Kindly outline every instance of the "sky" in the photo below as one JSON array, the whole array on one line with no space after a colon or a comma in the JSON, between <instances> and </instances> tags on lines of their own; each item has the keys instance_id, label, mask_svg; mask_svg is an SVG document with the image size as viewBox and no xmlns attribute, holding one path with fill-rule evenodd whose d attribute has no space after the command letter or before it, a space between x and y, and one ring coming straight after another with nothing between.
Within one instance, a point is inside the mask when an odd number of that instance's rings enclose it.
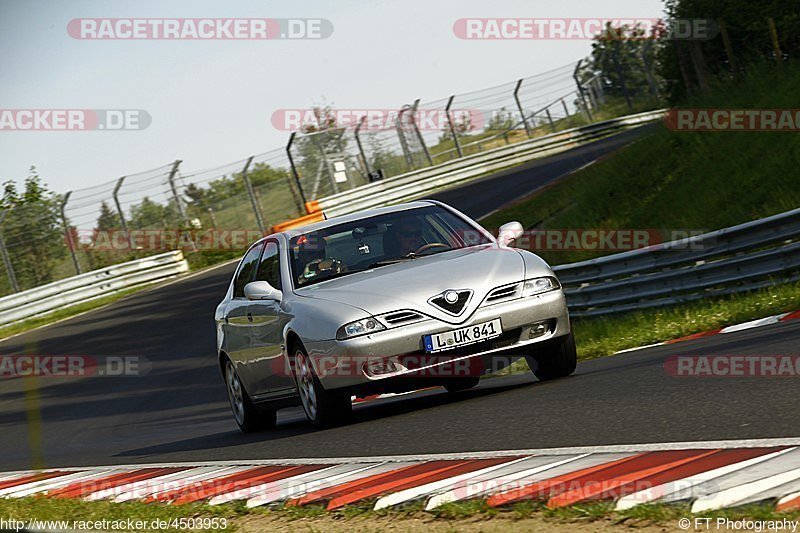
<instances>
[{"instance_id":1,"label":"sky","mask_svg":"<svg viewBox=\"0 0 800 533\"><path fill-rule=\"evenodd\" d=\"M452 26L458 18L530 17L535 18L651 18L663 16L662 0L530 0L526 1L422 0L346 1L190 0L184 1L0 0L0 109L141 109L152 118L148 128L132 131L0 131L0 180L23 180L32 164L48 185L57 192L83 188L183 159L182 169L197 170L215 167L285 145L289 133L275 128L269 120L275 110L304 108L324 102L338 108L394 108L418 98L431 101L455 93L477 90L556 68L589 55L589 40L464 40L456 37ZM75 18L324 18L334 26L330 38L320 40L83 40L71 38L66 25Z\"/></svg>"}]
</instances>

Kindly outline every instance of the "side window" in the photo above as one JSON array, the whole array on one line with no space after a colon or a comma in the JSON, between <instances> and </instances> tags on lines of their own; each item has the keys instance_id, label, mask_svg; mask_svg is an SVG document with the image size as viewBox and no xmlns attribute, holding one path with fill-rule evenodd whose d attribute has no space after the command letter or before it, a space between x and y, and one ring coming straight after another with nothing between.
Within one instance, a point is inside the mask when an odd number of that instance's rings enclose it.
<instances>
[{"instance_id":1,"label":"side window","mask_svg":"<svg viewBox=\"0 0 800 533\"><path fill-rule=\"evenodd\" d=\"M251 248L247 253L240 264L234 284L233 298L244 298L244 286L253 280L261 251L263 247L262 243Z\"/></svg>"},{"instance_id":2,"label":"side window","mask_svg":"<svg viewBox=\"0 0 800 533\"><path fill-rule=\"evenodd\" d=\"M256 280L261 281L267 281L273 287L282 291L280 272L279 249L278 244L272 241L267 241L258 269L258 272Z\"/></svg>"}]
</instances>

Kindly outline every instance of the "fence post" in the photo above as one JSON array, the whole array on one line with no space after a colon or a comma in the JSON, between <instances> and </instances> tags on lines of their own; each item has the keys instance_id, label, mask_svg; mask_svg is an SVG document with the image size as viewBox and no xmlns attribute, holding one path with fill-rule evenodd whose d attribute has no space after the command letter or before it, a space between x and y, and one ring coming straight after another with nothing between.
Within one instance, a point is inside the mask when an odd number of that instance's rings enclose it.
<instances>
[{"instance_id":1,"label":"fence post","mask_svg":"<svg viewBox=\"0 0 800 533\"><path fill-rule=\"evenodd\" d=\"M398 113L396 120L396 129L406 161L409 170L413 171L415 168L413 162L404 133L404 130L402 122L402 116L404 112L408 110L408 106L403 106Z\"/></svg>"},{"instance_id":2,"label":"fence post","mask_svg":"<svg viewBox=\"0 0 800 533\"><path fill-rule=\"evenodd\" d=\"M187 216L175 184L175 179L181 160L176 160L173 164L168 177L168 182L182 222L188 224Z\"/></svg>"},{"instance_id":3,"label":"fence post","mask_svg":"<svg viewBox=\"0 0 800 533\"><path fill-rule=\"evenodd\" d=\"M371 169L362 145L359 134L361 128L365 122L367 117L363 115L360 120L354 131L354 137L366 172L368 181L371 173Z\"/></svg>"},{"instance_id":4,"label":"fence post","mask_svg":"<svg viewBox=\"0 0 800 533\"><path fill-rule=\"evenodd\" d=\"M462 150L450 113L450 109L452 105L455 95L451 95L449 98L445 108L445 112L448 124L449 129L454 142L455 147L459 158L464 156Z\"/></svg>"},{"instance_id":5,"label":"fence post","mask_svg":"<svg viewBox=\"0 0 800 533\"><path fill-rule=\"evenodd\" d=\"M63 226L68 247L70 251L72 261L77 274L81 274L82 272L77 256L76 245L73 240L73 236L66 216L66 206L73 191L67 191L64 196L60 206L60 213Z\"/></svg>"},{"instance_id":6,"label":"fence post","mask_svg":"<svg viewBox=\"0 0 800 533\"><path fill-rule=\"evenodd\" d=\"M778 35L776 26L773 17L768 17L769 32L776 57L776 62L780 65L783 61L783 55L782 51L780 47Z\"/></svg>"},{"instance_id":7,"label":"fence post","mask_svg":"<svg viewBox=\"0 0 800 533\"><path fill-rule=\"evenodd\" d=\"M516 85L514 92L514 98L519 112L521 116L524 127L528 138L532 138L532 133L526 117L518 94L523 82L523 79L519 79Z\"/></svg>"},{"instance_id":8,"label":"fence post","mask_svg":"<svg viewBox=\"0 0 800 533\"><path fill-rule=\"evenodd\" d=\"M549 110L549 106L545 109L546 115L552 132L556 132L556 127L551 114Z\"/></svg>"},{"instance_id":9,"label":"fence post","mask_svg":"<svg viewBox=\"0 0 800 533\"><path fill-rule=\"evenodd\" d=\"M13 265L8 254L4 240L0 232L0 254L2 254L2 259L4 263L7 274L12 291L16 293L21 291L13 268ZM1 229L7 215L8 210L3 210L0 214L0 227Z\"/></svg>"},{"instance_id":10,"label":"fence post","mask_svg":"<svg viewBox=\"0 0 800 533\"><path fill-rule=\"evenodd\" d=\"M126 178L124 175L123 177L119 178L113 190L112 196L114 201L122 230L125 234L129 244L129 248L132 250L134 248L130 232L129 232L122 207L119 199L118 194Z\"/></svg>"},{"instance_id":11,"label":"fence post","mask_svg":"<svg viewBox=\"0 0 800 533\"><path fill-rule=\"evenodd\" d=\"M562 104L565 114L565 118L568 118L569 116L569 112L568 107L563 97L560 100Z\"/></svg>"},{"instance_id":12,"label":"fence post","mask_svg":"<svg viewBox=\"0 0 800 533\"><path fill-rule=\"evenodd\" d=\"M416 99L413 104L411 117L411 123L417 137L418 141L422 147L425 156L430 166L433 166L433 161L430 153L426 145L423 137L418 126L415 115L417 111L420 99Z\"/></svg>"},{"instance_id":13,"label":"fence post","mask_svg":"<svg viewBox=\"0 0 800 533\"><path fill-rule=\"evenodd\" d=\"M718 24L719 24L720 32L725 50L728 58L732 73L737 74L738 70L729 35L726 24L723 19L719 19Z\"/></svg>"},{"instance_id":14,"label":"fence post","mask_svg":"<svg viewBox=\"0 0 800 533\"><path fill-rule=\"evenodd\" d=\"M291 151L292 145L296 136L296 132L291 132L286 148L286 152L289 160L293 178L294 178L294 182L297 188L297 193L299 196L296 195L293 187L289 184L298 207L300 213L308 213L307 200L304 193Z\"/></svg>"},{"instance_id":15,"label":"fence post","mask_svg":"<svg viewBox=\"0 0 800 533\"><path fill-rule=\"evenodd\" d=\"M255 215L257 224L261 233L266 235L266 232L259 206L255 197L251 181L248 175L248 171L254 157L255 156L250 156L247 160L241 173L241 175ZM213 215L213 209L212 212L212 221L216 227L215 217Z\"/></svg>"},{"instance_id":16,"label":"fence post","mask_svg":"<svg viewBox=\"0 0 800 533\"><path fill-rule=\"evenodd\" d=\"M585 97L583 88L580 82L578 74L580 68L583 60L579 60L577 64L573 73L573 78L577 86L579 95L586 115L590 123L593 119Z\"/></svg>"}]
</instances>

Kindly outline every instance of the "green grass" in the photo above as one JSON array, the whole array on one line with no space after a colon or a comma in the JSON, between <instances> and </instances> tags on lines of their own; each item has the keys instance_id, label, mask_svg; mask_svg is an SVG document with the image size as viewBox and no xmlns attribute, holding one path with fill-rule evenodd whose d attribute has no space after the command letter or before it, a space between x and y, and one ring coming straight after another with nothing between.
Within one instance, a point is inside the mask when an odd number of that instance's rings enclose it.
<instances>
[{"instance_id":1,"label":"green grass","mask_svg":"<svg viewBox=\"0 0 800 533\"><path fill-rule=\"evenodd\" d=\"M695 230L705 231L722 228L796 208L800 205L800 189L796 163L800 158L800 144L795 133L765 132L720 133L673 132L660 125L657 131L612 156L482 220L483 225L492 229L510 220L519 220L527 228L577 229L586 228L621 229ZM794 68L777 69L772 65L759 65L738 83L718 82L711 94L688 101L680 107L794 108L800 88L800 71L795 63ZM598 256L608 252L586 251L544 251L540 255L553 264L562 264Z\"/></svg>"},{"instance_id":2,"label":"green grass","mask_svg":"<svg viewBox=\"0 0 800 533\"><path fill-rule=\"evenodd\" d=\"M584 360L611 355L621 350L653 344L772 315L800 310L800 282L773 286L753 292L707 299L679 305L605 316L572 319L579 359ZM529 372L527 362L520 360L492 376L498 376Z\"/></svg>"},{"instance_id":3,"label":"green grass","mask_svg":"<svg viewBox=\"0 0 800 533\"><path fill-rule=\"evenodd\" d=\"M204 518L225 521L226 528L196 528L205 531L236 531L245 523L250 531L256 524L260 529L271 529L296 523L305 527L346 522L362 528L366 524L376 527L391 523L395 528L423 523L457 526L481 520L490 526L494 521L537 521L543 524L566 525L583 522L604 522L627 527L653 525L674 526L679 518L692 517L768 520L797 520L800 516L800 511L778 513L769 503L757 504L692 515L687 504L649 504L618 512L614 511L612 502L593 502L550 510L540 501L523 501L504 508L490 508L484 500L470 500L450 503L432 512L422 511L424 502L418 501L401 507L377 511L371 509L373 502L346 507L335 511L328 511L320 506L295 508L286 506L246 508L242 502L218 506L209 506L204 504L172 505L136 502L114 503L106 501L86 502L81 500L30 497L19 499L0 499L0 518L82 521L163 520L169 522L183 518ZM175 531L181 528L169 527L165 530Z\"/></svg>"}]
</instances>

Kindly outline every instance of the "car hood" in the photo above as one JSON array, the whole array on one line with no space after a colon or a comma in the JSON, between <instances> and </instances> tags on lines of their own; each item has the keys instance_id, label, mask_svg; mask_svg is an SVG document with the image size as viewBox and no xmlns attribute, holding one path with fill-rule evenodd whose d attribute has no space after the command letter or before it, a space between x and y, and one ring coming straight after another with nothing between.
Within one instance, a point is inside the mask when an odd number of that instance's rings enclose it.
<instances>
[{"instance_id":1,"label":"car hood","mask_svg":"<svg viewBox=\"0 0 800 533\"><path fill-rule=\"evenodd\" d=\"M486 245L445 252L349 275L296 290L298 296L343 303L361 308L372 316L399 310L410 309L453 323L464 321L472 314L491 290L500 286L520 281L525 278L525 262L518 252L509 248L500 248L495 245ZM426 302L432 297L448 289L472 289L474 293L464 312L457 317L448 314Z\"/></svg>"}]
</instances>

